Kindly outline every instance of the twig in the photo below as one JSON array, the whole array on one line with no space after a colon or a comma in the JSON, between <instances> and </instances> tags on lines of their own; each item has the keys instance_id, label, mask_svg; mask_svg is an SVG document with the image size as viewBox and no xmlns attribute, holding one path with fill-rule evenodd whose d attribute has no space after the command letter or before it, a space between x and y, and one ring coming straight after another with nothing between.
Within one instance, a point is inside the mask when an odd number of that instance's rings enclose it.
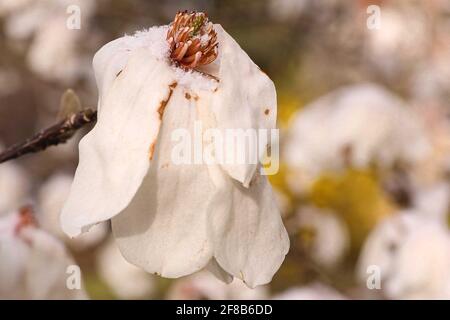
<instances>
[{"instance_id":1,"label":"twig","mask_svg":"<svg viewBox=\"0 0 450 320\"><path fill-rule=\"evenodd\" d=\"M39 152L44 150L48 147L64 143L72 137L79 129L88 124L97 120L97 111L90 109L85 109L85 110L72 114L59 122L41 131L24 142L16 144L12 146L0 153L0 163L1 163L18 158L26 154Z\"/></svg>"}]
</instances>

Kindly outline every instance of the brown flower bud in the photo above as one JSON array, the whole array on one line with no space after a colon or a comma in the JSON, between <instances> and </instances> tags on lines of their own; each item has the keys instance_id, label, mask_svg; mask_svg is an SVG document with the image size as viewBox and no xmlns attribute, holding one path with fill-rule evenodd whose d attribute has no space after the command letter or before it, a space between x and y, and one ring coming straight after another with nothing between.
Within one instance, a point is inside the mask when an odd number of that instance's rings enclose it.
<instances>
[{"instance_id":1,"label":"brown flower bud","mask_svg":"<svg viewBox=\"0 0 450 320\"><path fill-rule=\"evenodd\" d=\"M175 17L173 22L169 26L169 30L167 34L167 40L170 46L170 56L172 60L181 66L191 69L202 65L206 65L212 62L216 59L218 52L217 34L214 30L213 25L208 19L206 14L201 12L185 12L178 12Z\"/></svg>"}]
</instances>

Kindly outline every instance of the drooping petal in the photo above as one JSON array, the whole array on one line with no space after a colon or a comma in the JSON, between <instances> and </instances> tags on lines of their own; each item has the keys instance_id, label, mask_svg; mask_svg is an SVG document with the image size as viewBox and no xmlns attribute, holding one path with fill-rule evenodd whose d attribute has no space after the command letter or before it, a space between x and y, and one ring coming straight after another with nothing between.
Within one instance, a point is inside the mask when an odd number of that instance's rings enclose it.
<instances>
[{"instance_id":1,"label":"drooping petal","mask_svg":"<svg viewBox=\"0 0 450 320\"><path fill-rule=\"evenodd\" d=\"M126 42L126 38L122 37L106 44L94 55L93 62L93 67L98 89L99 96L98 107L97 107L99 114L101 111L102 101L118 75L124 68L132 52Z\"/></svg>"},{"instance_id":2,"label":"drooping petal","mask_svg":"<svg viewBox=\"0 0 450 320\"><path fill-rule=\"evenodd\" d=\"M153 57L146 48L135 49L130 57L126 66L120 74L114 81L102 102L102 107L108 111L101 114L95 127L80 143L80 161L68 199L62 211L61 218L63 230L70 236L75 236L89 229L92 225L111 218L127 206L135 194L147 173L161 122L161 111L169 99L176 84L170 68L166 62Z\"/></svg>"},{"instance_id":3,"label":"drooping petal","mask_svg":"<svg viewBox=\"0 0 450 320\"><path fill-rule=\"evenodd\" d=\"M225 133L227 129L274 129L276 124L277 104L275 87L269 77L264 73L259 68L240 47L238 43L219 25L214 25L219 41L219 54L217 65L210 68L218 67L217 76L220 81L219 87L212 100L212 111L215 116L219 129ZM251 163L240 163L236 161L230 163L225 161L222 166L231 177L241 182L244 186L248 185L254 174L257 167L257 162ZM225 153L234 154L232 158L236 159L238 151L228 143ZM264 147L257 150L259 160L265 151ZM253 142L253 146L256 150L257 144Z\"/></svg>"},{"instance_id":4,"label":"drooping petal","mask_svg":"<svg viewBox=\"0 0 450 320\"><path fill-rule=\"evenodd\" d=\"M176 151L183 140L174 139L177 132L187 139L183 141L187 143L186 155L191 153L191 137L194 138L194 122L199 116L196 105L179 85L175 90L165 110L161 130L155 150L154 159L147 175L134 199L126 209L112 219L113 232L122 253L129 262L142 268L149 272L172 278L183 276L203 269L209 262L213 255L213 245L210 235L208 218L212 208L211 202L214 198L215 186L210 179L207 166L190 162L192 158L187 155L187 163L179 162L173 156L180 154ZM198 94L198 100L206 99L203 95ZM185 131L174 131L180 128Z\"/></svg>"},{"instance_id":5,"label":"drooping petal","mask_svg":"<svg viewBox=\"0 0 450 320\"><path fill-rule=\"evenodd\" d=\"M206 270L213 274L215 277L224 282L228 284L232 282L234 278L220 266L215 258L212 258L206 267Z\"/></svg>"},{"instance_id":6,"label":"drooping petal","mask_svg":"<svg viewBox=\"0 0 450 320\"><path fill-rule=\"evenodd\" d=\"M126 65L130 57L136 49L145 48L149 50L151 55L159 59L163 59L168 49L168 45L165 40L165 33L168 31L166 26L154 27L144 32L139 32L132 36L125 36L114 40L106 44L98 50L93 59L93 67L99 93L98 110L100 114L101 110L102 102L116 78L122 71Z\"/></svg>"},{"instance_id":7,"label":"drooping petal","mask_svg":"<svg viewBox=\"0 0 450 320\"><path fill-rule=\"evenodd\" d=\"M236 181L229 179L229 189L230 195L228 199L231 203L231 217L227 219L220 210L214 213L214 226L220 226L220 219L225 225L223 231L219 228L213 228L215 239L215 257L220 266L229 273L245 282L248 286L252 288L258 285L269 283L275 273L280 267L289 248L289 238L284 226L270 185L266 177L261 175L257 172L247 189Z\"/></svg>"}]
</instances>

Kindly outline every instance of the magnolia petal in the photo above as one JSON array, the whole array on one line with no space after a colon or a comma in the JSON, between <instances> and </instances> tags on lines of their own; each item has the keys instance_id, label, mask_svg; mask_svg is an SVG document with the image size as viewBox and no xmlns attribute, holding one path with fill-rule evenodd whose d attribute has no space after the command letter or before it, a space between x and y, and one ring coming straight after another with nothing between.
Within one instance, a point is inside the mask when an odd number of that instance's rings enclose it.
<instances>
[{"instance_id":1,"label":"magnolia petal","mask_svg":"<svg viewBox=\"0 0 450 320\"><path fill-rule=\"evenodd\" d=\"M126 38L122 37L106 44L98 50L93 59L93 65L94 73L99 93L98 112L100 113L103 100L117 77L122 71L126 65L131 54L131 50L127 44Z\"/></svg>"},{"instance_id":2,"label":"magnolia petal","mask_svg":"<svg viewBox=\"0 0 450 320\"><path fill-rule=\"evenodd\" d=\"M75 236L88 230L92 225L111 218L127 206L135 194L147 173L161 122L161 111L170 98L173 88L176 84L169 66L164 62L152 57L146 49L136 49L130 57L128 63L118 78L116 78L103 102L103 108L108 108L108 112L104 112L91 132L83 138L80 144L80 162L76 172L69 196L61 215L62 229L70 236Z\"/></svg>"},{"instance_id":3,"label":"magnolia petal","mask_svg":"<svg viewBox=\"0 0 450 320\"><path fill-rule=\"evenodd\" d=\"M167 105L164 114L163 122L155 151L153 163L139 190L130 205L122 212L112 219L112 228L120 250L124 256L129 262L142 268L149 272L171 278L183 276L203 269L211 260L213 253L213 244L210 238L208 219L211 209L210 201L214 198L215 187L209 176L207 166L192 164L175 164L172 153L179 141L172 140L172 135L177 128L183 128L193 136L194 122L199 115L193 101L186 98L182 88L178 87L174 91L171 99ZM200 94L199 98L204 99Z\"/></svg>"},{"instance_id":4,"label":"magnolia petal","mask_svg":"<svg viewBox=\"0 0 450 320\"><path fill-rule=\"evenodd\" d=\"M232 275L231 275L222 268L220 266L217 262L215 258L212 258L206 267L206 270L213 274L215 277L224 282L228 284L230 284L233 280L234 279Z\"/></svg>"},{"instance_id":5,"label":"magnolia petal","mask_svg":"<svg viewBox=\"0 0 450 320\"><path fill-rule=\"evenodd\" d=\"M270 282L274 274L280 267L289 248L289 238L284 226L270 185L265 177L257 173L247 189L237 182L230 180L229 187L232 194L232 205L231 218L227 221L223 232L217 228L213 229L215 233L215 257L220 266L229 273L245 282L250 288ZM216 220L221 218L216 216Z\"/></svg>"},{"instance_id":6,"label":"magnolia petal","mask_svg":"<svg viewBox=\"0 0 450 320\"><path fill-rule=\"evenodd\" d=\"M238 43L219 25L215 25L219 42L219 51L217 76L220 80L219 87L212 100L212 110L218 123L218 129L225 131L229 129L274 129L276 124L277 104L275 86L268 76L264 73L258 67L240 47ZM251 163L223 163L222 166L229 175L247 187L253 176L257 167L257 162ZM228 144L225 152L237 156L238 152ZM258 161L264 154L265 148L256 149L257 145L253 145L258 152Z\"/></svg>"}]
</instances>

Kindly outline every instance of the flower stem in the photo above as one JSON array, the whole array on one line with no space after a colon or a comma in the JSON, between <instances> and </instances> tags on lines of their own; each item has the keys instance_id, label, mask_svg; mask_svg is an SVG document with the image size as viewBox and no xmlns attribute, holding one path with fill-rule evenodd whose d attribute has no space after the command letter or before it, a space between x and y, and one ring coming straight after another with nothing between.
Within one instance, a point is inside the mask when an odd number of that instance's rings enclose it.
<instances>
[{"instance_id":1,"label":"flower stem","mask_svg":"<svg viewBox=\"0 0 450 320\"><path fill-rule=\"evenodd\" d=\"M88 124L96 121L97 117L97 111L90 109L87 109L71 114L64 119L53 125L41 131L25 141L24 142L13 145L7 149L0 153L0 163L15 159L30 153L35 153L43 151L48 147L57 145L67 142L76 132L76 131Z\"/></svg>"}]
</instances>

